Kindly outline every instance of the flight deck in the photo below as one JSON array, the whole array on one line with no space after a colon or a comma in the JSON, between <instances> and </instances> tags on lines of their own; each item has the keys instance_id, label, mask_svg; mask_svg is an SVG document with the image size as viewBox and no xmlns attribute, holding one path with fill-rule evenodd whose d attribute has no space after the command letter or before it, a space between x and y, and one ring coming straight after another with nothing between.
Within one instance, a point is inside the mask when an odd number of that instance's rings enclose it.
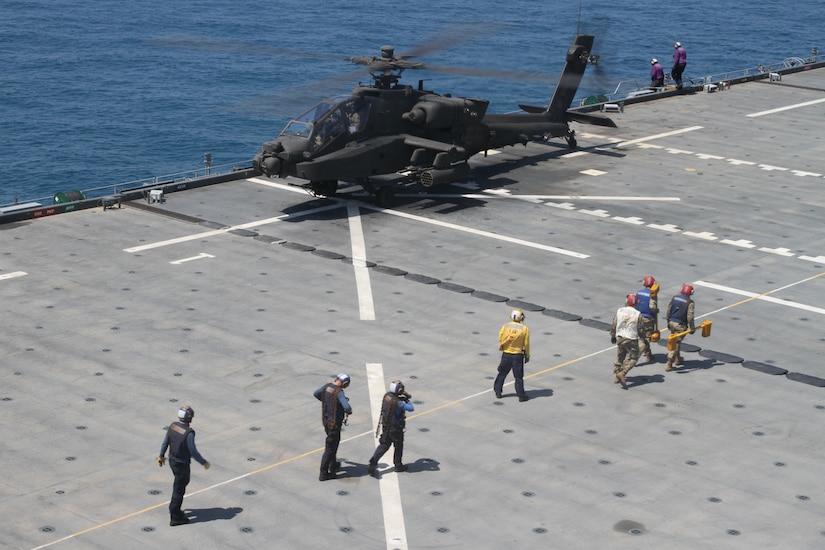
<instances>
[{"instance_id":1,"label":"flight deck","mask_svg":"<svg viewBox=\"0 0 825 550\"><path fill-rule=\"evenodd\" d=\"M311 196L285 179L251 177L169 194L156 203L143 200L0 225L0 274L4 327L0 397L3 483L0 487L1 546L18 549L159 548L666 548L817 548L825 544L825 458L821 434L825 413L825 144L825 70L819 69L631 105L611 115L618 129L574 125L579 146L572 151L562 139L475 155L467 183L399 189L391 206L381 208L356 184L329 198ZM696 323L712 321L710 336L687 335L683 366L666 373L666 321L652 363L641 361L628 375L627 391L612 382L616 351L608 332L614 313L649 274L660 284L660 310L685 282L695 287ZM207 471L194 463L184 505L190 524L169 527L170 470L155 463L165 430L183 404L194 406L198 449L213 466ZM378 465L379 477L367 475L381 397L392 379L403 379L416 410L408 415L404 459L410 470L395 474L389 452ZM314 390L341 372L349 372L352 413L343 432L338 479L320 482L317 477L325 438ZM533 347L524 380L530 401L519 402L509 377L501 400L491 389L499 360L497 333L513 308L524 309Z\"/></svg>"}]
</instances>

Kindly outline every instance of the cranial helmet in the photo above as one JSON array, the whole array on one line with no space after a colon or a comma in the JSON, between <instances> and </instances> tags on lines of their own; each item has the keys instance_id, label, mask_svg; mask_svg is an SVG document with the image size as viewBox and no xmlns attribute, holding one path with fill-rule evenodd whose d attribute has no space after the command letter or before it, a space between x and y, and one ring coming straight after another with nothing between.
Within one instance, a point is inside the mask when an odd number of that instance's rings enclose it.
<instances>
[{"instance_id":1,"label":"cranial helmet","mask_svg":"<svg viewBox=\"0 0 825 550\"><path fill-rule=\"evenodd\" d=\"M648 288L652 287L655 282L655 280L653 276L645 276L643 280L643 285Z\"/></svg>"},{"instance_id":2,"label":"cranial helmet","mask_svg":"<svg viewBox=\"0 0 825 550\"><path fill-rule=\"evenodd\" d=\"M404 393L405 387L402 381L398 380L393 380L389 386L389 391L396 395L400 395Z\"/></svg>"},{"instance_id":3,"label":"cranial helmet","mask_svg":"<svg viewBox=\"0 0 825 550\"><path fill-rule=\"evenodd\" d=\"M674 48L678 48L681 47L681 42L677 41L676 43L675 41Z\"/></svg>"},{"instance_id":4,"label":"cranial helmet","mask_svg":"<svg viewBox=\"0 0 825 550\"><path fill-rule=\"evenodd\" d=\"M523 311L519 309L513 309L510 314L510 318L514 321L518 322L522 322L524 320L525 316Z\"/></svg>"},{"instance_id":5,"label":"cranial helmet","mask_svg":"<svg viewBox=\"0 0 825 550\"><path fill-rule=\"evenodd\" d=\"M692 285L688 284L683 284L681 288L681 294L686 295L692 295L694 291L694 289Z\"/></svg>"},{"instance_id":6,"label":"cranial helmet","mask_svg":"<svg viewBox=\"0 0 825 550\"><path fill-rule=\"evenodd\" d=\"M188 424L193 418L195 412L193 408L187 405L184 405L179 409L178 414L178 418L183 422Z\"/></svg>"},{"instance_id":7,"label":"cranial helmet","mask_svg":"<svg viewBox=\"0 0 825 550\"><path fill-rule=\"evenodd\" d=\"M628 294L626 297L626 305L628 306L635 307L638 303L638 298L636 294Z\"/></svg>"},{"instance_id":8,"label":"cranial helmet","mask_svg":"<svg viewBox=\"0 0 825 550\"><path fill-rule=\"evenodd\" d=\"M341 381L342 385L342 387L347 388L350 383L350 376L346 373L339 373L341 374L337 375L336 379Z\"/></svg>"},{"instance_id":9,"label":"cranial helmet","mask_svg":"<svg viewBox=\"0 0 825 550\"><path fill-rule=\"evenodd\" d=\"M656 58L652 58L650 61L651 65L653 65L659 62L658 61Z\"/></svg>"}]
</instances>

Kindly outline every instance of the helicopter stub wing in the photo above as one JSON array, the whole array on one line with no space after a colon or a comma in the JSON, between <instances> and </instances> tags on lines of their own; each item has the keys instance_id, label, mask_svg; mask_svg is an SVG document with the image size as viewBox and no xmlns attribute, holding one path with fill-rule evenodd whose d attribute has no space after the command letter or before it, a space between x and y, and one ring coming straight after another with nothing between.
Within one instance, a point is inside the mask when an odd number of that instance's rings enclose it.
<instances>
[{"instance_id":1,"label":"helicopter stub wing","mask_svg":"<svg viewBox=\"0 0 825 550\"><path fill-rule=\"evenodd\" d=\"M467 153L463 148L444 142L411 135L404 135L404 143L412 148L425 149L436 152L443 152L461 156Z\"/></svg>"}]
</instances>

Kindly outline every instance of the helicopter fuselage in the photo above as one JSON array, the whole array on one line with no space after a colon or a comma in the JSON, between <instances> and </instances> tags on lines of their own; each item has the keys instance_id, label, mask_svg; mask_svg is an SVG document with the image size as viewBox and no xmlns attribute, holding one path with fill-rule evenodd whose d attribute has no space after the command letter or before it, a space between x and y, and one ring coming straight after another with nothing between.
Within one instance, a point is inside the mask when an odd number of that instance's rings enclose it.
<instances>
[{"instance_id":1,"label":"helicopter fuselage","mask_svg":"<svg viewBox=\"0 0 825 550\"><path fill-rule=\"evenodd\" d=\"M253 160L253 167L269 177L291 176L309 182L304 185L319 194L334 194L339 180L365 182L378 175L405 173L409 179L430 186L466 178L469 172L468 158L481 151L564 136L572 148L576 142L569 127L567 110L586 66L593 37L581 34L568 51L567 62L555 94L545 111L504 114L487 114L488 101L483 99L454 97L424 90L420 81L418 88L398 84L396 75L374 74L375 86L358 85L350 95L321 101L303 114L289 122L277 138L264 144Z\"/></svg>"}]
</instances>

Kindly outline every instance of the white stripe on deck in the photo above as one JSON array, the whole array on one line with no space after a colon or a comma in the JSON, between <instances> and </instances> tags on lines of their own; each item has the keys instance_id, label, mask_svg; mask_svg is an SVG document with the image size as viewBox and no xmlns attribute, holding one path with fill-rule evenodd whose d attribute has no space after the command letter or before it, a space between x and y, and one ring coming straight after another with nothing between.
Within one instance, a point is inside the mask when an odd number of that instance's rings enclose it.
<instances>
[{"instance_id":1,"label":"white stripe on deck","mask_svg":"<svg viewBox=\"0 0 825 550\"><path fill-rule=\"evenodd\" d=\"M359 207L353 203L347 203L347 209L350 232L352 255L352 264L354 268L360 315L360 320L375 320L374 302L371 287L369 271L366 261L366 246L361 221Z\"/></svg>"},{"instance_id":2,"label":"white stripe on deck","mask_svg":"<svg viewBox=\"0 0 825 550\"><path fill-rule=\"evenodd\" d=\"M704 281L697 281L693 283L694 285L730 293L794 308L825 315L825 309L782 299L772 297L768 295L801 283L814 279L819 276L814 276L765 293L756 293Z\"/></svg>"},{"instance_id":3,"label":"white stripe on deck","mask_svg":"<svg viewBox=\"0 0 825 550\"><path fill-rule=\"evenodd\" d=\"M686 128L653 135L628 141L621 142L615 145L615 147L625 147L632 145L666 137L677 135L701 129L704 127L700 126L693 126Z\"/></svg>"},{"instance_id":4,"label":"white stripe on deck","mask_svg":"<svg viewBox=\"0 0 825 550\"><path fill-rule=\"evenodd\" d=\"M379 212L446 228L506 242L564 255L570 256L581 259L587 259L589 255L577 252L502 235L442 221L428 218L390 209L363 204L362 207L374 210Z\"/></svg>"},{"instance_id":5,"label":"white stripe on deck","mask_svg":"<svg viewBox=\"0 0 825 550\"><path fill-rule=\"evenodd\" d=\"M128 253L136 253L141 251L173 245L228 233L234 230L243 229L249 229L278 222L289 219L298 218L320 212L337 208L341 208L339 204L321 207L317 208L279 216L262 220L255 221L215 230L197 233L157 242L124 249Z\"/></svg>"},{"instance_id":6,"label":"white stripe on deck","mask_svg":"<svg viewBox=\"0 0 825 550\"><path fill-rule=\"evenodd\" d=\"M804 107L821 103L825 102L825 99L819 99L773 109L749 114L745 116L753 118L759 117L798 108Z\"/></svg>"}]
</instances>

